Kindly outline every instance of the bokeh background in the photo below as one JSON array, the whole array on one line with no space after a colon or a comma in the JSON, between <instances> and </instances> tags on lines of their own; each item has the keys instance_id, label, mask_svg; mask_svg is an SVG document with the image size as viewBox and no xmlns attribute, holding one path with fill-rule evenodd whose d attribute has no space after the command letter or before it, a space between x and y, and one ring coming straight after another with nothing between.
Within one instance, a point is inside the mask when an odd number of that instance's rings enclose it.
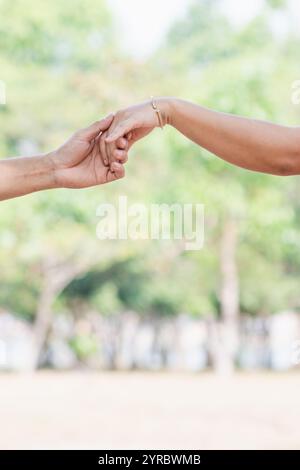
<instances>
[{"instance_id":1,"label":"bokeh background","mask_svg":"<svg viewBox=\"0 0 300 470\"><path fill-rule=\"evenodd\" d=\"M114 184L82 191L62 190L50 191L0 203L0 448L299 448L300 437L299 422L300 303L299 286L300 262L300 178L281 178L257 174L234 168L187 141L172 129L155 132L132 150L126 179ZM223 111L294 125L300 123L300 106L292 103L292 85L300 76L299 3L286 1L257 1L246 7L244 2L222 0L108 1L101 0L43 1L0 0L0 80L6 83L7 104L0 106L1 137L0 152L2 157L46 152L60 145L73 131L116 109L155 95L177 96ZM103 202L117 203L120 195L127 195L129 202L154 203L205 203L205 247L199 252L185 252L181 243L149 241L99 241L96 236L96 208Z\"/></svg>"}]
</instances>

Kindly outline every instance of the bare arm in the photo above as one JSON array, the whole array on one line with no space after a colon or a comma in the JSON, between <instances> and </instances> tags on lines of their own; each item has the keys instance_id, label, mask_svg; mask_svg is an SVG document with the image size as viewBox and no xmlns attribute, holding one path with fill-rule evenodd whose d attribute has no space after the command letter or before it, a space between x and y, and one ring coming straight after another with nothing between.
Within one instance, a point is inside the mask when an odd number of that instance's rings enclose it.
<instances>
[{"instance_id":1,"label":"bare arm","mask_svg":"<svg viewBox=\"0 0 300 470\"><path fill-rule=\"evenodd\" d=\"M71 188L84 188L102 184L122 178L124 174L123 164L127 158L127 140L122 138L118 140L115 147L118 151L119 158L113 167L109 167L104 139L106 135L106 131L113 121L112 115L76 132L66 143L56 150L48 154L31 157L24 157L0 160L0 200L9 199L42 190L62 187Z\"/></svg>"},{"instance_id":2,"label":"bare arm","mask_svg":"<svg viewBox=\"0 0 300 470\"><path fill-rule=\"evenodd\" d=\"M48 189L56 187L56 183L53 168L48 155L25 158L18 158L2 160L0 162L0 200L8 199L20 196L44 189Z\"/></svg>"},{"instance_id":3,"label":"bare arm","mask_svg":"<svg viewBox=\"0 0 300 470\"><path fill-rule=\"evenodd\" d=\"M251 170L278 175L300 174L300 128L291 128L270 123L217 112L180 100L170 100L168 119L173 126L191 140L225 160L235 165Z\"/></svg>"},{"instance_id":4,"label":"bare arm","mask_svg":"<svg viewBox=\"0 0 300 470\"><path fill-rule=\"evenodd\" d=\"M223 159L233 164L250 170L277 175L293 175L300 174L300 127L288 127L213 111L186 101L174 98L158 98L156 102L161 111L165 123L171 125L191 140ZM145 132L158 126L157 118L149 101L119 112L109 132L108 143L129 132L133 133L133 142L137 141Z\"/></svg>"}]
</instances>

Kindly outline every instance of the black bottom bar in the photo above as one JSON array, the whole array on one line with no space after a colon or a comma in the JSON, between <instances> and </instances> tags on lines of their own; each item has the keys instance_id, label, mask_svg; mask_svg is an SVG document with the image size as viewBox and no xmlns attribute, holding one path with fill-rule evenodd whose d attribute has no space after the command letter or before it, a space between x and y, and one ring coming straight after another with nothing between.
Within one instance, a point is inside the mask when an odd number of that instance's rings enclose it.
<instances>
[{"instance_id":1,"label":"black bottom bar","mask_svg":"<svg viewBox=\"0 0 300 470\"><path fill-rule=\"evenodd\" d=\"M179 450L177 451L157 450L136 450L92 451L46 451L0 451L0 469L19 468L27 468L54 469L63 467L70 468L78 466L83 469L96 468L110 468L114 466L124 469L128 468L133 469L142 467L143 465L145 469L150 466L169 467L175 465L185 467L194 467L211 468L216 465L220 468L253 468L257 465L269 465L273 463L286 466L289 463L294 466L299 462L299 455L297 451L192 451Z\"/></svg>"}]
</instances>

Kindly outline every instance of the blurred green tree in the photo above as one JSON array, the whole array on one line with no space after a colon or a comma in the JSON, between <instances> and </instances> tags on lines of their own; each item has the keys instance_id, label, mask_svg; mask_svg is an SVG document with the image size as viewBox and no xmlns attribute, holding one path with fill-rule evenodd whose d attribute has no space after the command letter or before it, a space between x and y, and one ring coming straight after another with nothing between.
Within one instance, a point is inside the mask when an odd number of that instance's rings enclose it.
<instances>
[{"instance_id":1,"label":"blurred green tree","mask_svg":"<svg viewBox=\"0 0 300 470\"><path fill-rule=\"evenodd\" d=\"M0 261L2 265L0 288L0 305L32 321L36 332L38 358L47 338L53 312L63 309L73 311L77 300L107 316L130 309L148 317L175 316L183 312L198 316L220 318L230 334L236 334L240 312L255 315L269 314L284 308L299 308L298 279L300 261L298 235L300 220L298 178L283 179L246 172L218 160L169 129L163 133L157 132L135 147L127 170L128 179L113 185L80 192L61 190L34 195L18 200L1 203L0 234ZM25 152L47 151L59 144L73 131L111 110L151 95L176 95L223 111L294 124L299 121L300 111L290 103L290 86L297 75L299 41L292 35L278 38L271 25L274 6L284 8L284 2L267 2L257 17L243 27L235 28L221 12L220 1L196 1L185 17L175 24L164 44L147 62L137 62L121 53L112 18L104 0L52 2L46 6L38 0L20 1L0 0L0 16L7 19L0 24L0 77L7 83L8 105L0 108L1 128L1 155L6 156ZM145 203L201 202L206 206L206 244L200 253L186 253L181 244L147 241L101 242L96 239L96 206L103 201L117 202L119 194L126 194L130 201ZM73 344L79 355L91 354L95 349L77 338ZM235 353L235 349L225 352L231 368Z\"/></svg>"}]
</instances>

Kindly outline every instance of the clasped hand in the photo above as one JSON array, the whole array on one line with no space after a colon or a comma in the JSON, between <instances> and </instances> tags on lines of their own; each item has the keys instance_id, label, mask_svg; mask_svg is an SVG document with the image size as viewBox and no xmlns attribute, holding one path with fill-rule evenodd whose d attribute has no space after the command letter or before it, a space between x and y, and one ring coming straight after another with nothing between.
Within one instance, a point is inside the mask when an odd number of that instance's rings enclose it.
<instances>
[{"instance_id":1,"label":"clasped hand","mask_svg":"<svg viewBox=\"0 0 300 470\"><path fill-rule=\"evenodd\" d=\"M112 114L84 129L78 131L63 145L49 156L55 170L55 183L56 187L83 188L106 183L123 178L125 174L124 165L128 159L128 152L134 143L151 132L158 124L157 117L148 101L117 112L116 114Z\"/></svg>"}]
</instances>

